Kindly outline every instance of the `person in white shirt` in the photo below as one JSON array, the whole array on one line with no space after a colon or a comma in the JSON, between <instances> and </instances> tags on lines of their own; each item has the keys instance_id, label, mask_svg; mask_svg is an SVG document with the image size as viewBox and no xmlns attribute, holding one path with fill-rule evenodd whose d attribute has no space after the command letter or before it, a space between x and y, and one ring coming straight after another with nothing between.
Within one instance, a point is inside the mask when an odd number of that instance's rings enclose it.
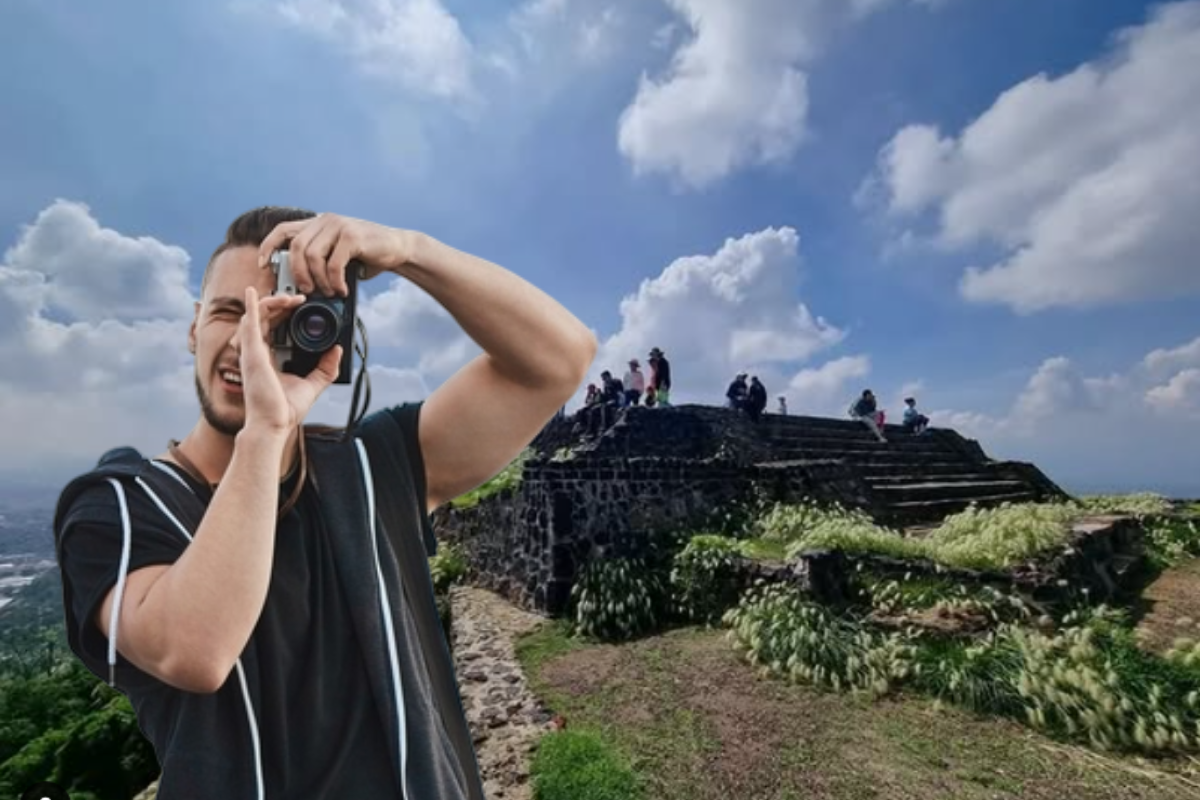
<instances>
[{"instance_id":1,"label":"person in white shirt","mask_svg":"<svg viewBox=\"0 0 1200 800\"><path fill-rule=\"evenodd\" d=\"M639 405L641 397L645 389L645 376L640 370L639 361L635 358L628 362L629 369L625 375L623 382L625 389L626 405L633 406Z\"/></svg>"}]
</instances>

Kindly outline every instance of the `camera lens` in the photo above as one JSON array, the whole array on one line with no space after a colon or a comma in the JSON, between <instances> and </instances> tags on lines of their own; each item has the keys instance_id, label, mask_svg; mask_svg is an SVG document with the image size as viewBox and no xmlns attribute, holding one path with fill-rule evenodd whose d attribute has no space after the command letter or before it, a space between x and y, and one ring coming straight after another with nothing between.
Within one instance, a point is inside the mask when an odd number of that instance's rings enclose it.
<instances>
[{"instance_id":1,"label":"camera lens","mask_svg":"<svg viewBox=\"0 0 1200 800\"><path fill-rule=\"evenodd\" d=\"M316 353L327 351L337 342L340 329L340 315L329 305L322 303L305 303L294 313L290 325L293 340L299 349Z\"/></svg>"}]
</instances>

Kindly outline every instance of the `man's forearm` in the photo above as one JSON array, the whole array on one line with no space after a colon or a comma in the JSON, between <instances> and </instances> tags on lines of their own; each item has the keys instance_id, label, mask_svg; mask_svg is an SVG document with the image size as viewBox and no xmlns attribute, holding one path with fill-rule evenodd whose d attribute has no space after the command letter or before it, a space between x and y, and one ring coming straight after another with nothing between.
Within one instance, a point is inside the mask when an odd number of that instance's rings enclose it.
<instances>
[{"instance_id":1,"label":"man's forearm","mask_svg":"<svg viewBox=\"0 0 1200 800\"><path fill-rule=\"evenodd\" d=\"M414 233L414 257L395 271L426 291L450 313L466 333L492 358L497 369L513 381L532 388L567 385L575 387L581 382L594 350L595 337L590 330L553 298L508 270L483 259L458 250L424 234Z\"/></svg>"},{"instance_id":2,"label":"man's forearm","mask_svg":"<svg viewBox=\"0 0 1200 800\"><path fill-rule=\"evenodd\" d=\"M163 670L169 673L188 672L223 681L247 643L261 614L270 581L277 519L280 463L288 438L280 433L243 430L237 437L233 456L190 546L150 589L137 613L143 617L138 627L159 632L162 652L158 653Z\"/></svg>"}]
</instances>

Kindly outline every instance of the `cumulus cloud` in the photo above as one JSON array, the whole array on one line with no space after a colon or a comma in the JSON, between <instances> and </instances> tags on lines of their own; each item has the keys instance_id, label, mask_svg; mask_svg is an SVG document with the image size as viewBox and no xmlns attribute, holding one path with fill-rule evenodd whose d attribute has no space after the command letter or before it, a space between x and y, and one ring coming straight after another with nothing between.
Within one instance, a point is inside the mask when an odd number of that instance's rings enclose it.
<instances>
[{"instance_id":1,"label":"cumulus cloud","mask_svg":"<svg viewBox=\"0 0 1200 800\"><path fill-rule=\"evenodd\" d=\"M50 464L82 470L109 448L132 440L157 453L169 437L192 423L196 410L186 340L193 299L188 289L189 257L185 251L148 237L130 237L100 226L84 204L58 200L39 214L33 223L24 227L0 264L0 313L3 317L0 358L7 366L0 378L0 445L0 474L37 474Z\"/></svg>"},{"instance_id":2,"label":"cumulus cloud","mask_svg":"<svg viewBox=\"0 0 1200 800\"><path fill-rule=\"evenodd\" d=\"M1146 365L1155 354L1184 352L1188 344L1173 350L1157 350L1123 372L1105 376L1085 376L1066 356L1047 359L1034 370L1026 384L1006 408L984 411L937 409L930 414L935 426L953 428L967 437L978 439L992 456L1035 462L1053 478L1067 480L1078 491L1132 491L1146 489L1189 496L1200 495L1200 367L1187 367L1160 381Z\"/></svg>"},{"instance_id":3,"label":"cumulus cloud","mask_svg":"<svg viewBox=\"0 0 1200 800\"><path fill-rule=\"evenodd\" d=\"M1143 361L1143 367L1154 374L1159 374L1188 367L1200 367L1200 336L1190 342L1173 349L1157 349L1147 354Z\"/></svg>"},{"instance_id":4,"label":"cumulus cloud","mask_svg":"<svg viewBox=\"0 0 1200 800\"><path fill-rule=\"evenodd\" d=\"M473 100L475 93L472 75L474 50L456 19L439 0L286 0L272 5L280 20L328 40L346 51L366 74L398 82L407 89L445 99Z\"/></svg>"},{"instance_id":5,"label":"cumulus cloud","mask_svg":"<svg viewBox=\"0 0 1200 800\"><path fill-rule=\"evenodd\" d=\"M618 147L638 173L664 173L693 188L703 187L743 167L780 163L790 158L804 141L809 107L806 67L816 59L839 28L886 5L892 0L742 0L665 0L689 32L676 49L666 72L654 78L643 73L635 97L619 119ZM675 27L663 27L654 33L653 46L660 48L675 40Z\"/></svg>"},{"instance_id":6,"label":"cumulus cloud","mask_svg":"<svg viewBox=\"0 0 1200 800\"><path fill-rule=\"evenodd\" d=\"M416 367L422 374L445 378L481 351L446 310L428 294L407 280L397 278L383 291L368 297L360 304L358 312L367 329L369 341L388 348L388 358L403 363L416 363Z\"/></svg>"},{"instance_id":7,"label":"cumulus cloud","mask_svg":"<svg viewBox=\"0 0 1200 800\"><path fill-rule=\"evenodd\" d=\"M0 480L35 479L57 482L90 467L106 449L129 444L150 455L162 452L169 438L182 436L198 419L193 360L187 349L187 331L193 315L193 296L188 289L190 258L184 250L149 237L133 237L101 226L86 205L59 199L20 230L0 262L0 360L6 365L0 386ZM411 283L397 280L382 291L362 297L360 309L371 339L372 408L421 398L480 351L443 308ZM338 386L326 391L308 416L313 423L344 424L349 408L350 388Z\"/></svg>"},{"instance_id":8,"label":"cumulus cloud","mask_svg":"<svg viewBox=\"0 0 1200 800\"><path fill-rule=\"evenodd\" d=\"M846 334L798 302L800 277L799 236L793 228L769 228L726 241L714 254L679 257L656 277L644 280L636 292L624 298L620 303L621 330L602 343L596 362L596 372L606 368L622 373L630 357L645 360L650 347L661 347L672 364L673 393L680 402L709 402L722 396L727 383L735 372L759 370L777 386L783 384L782 371L841 341Z\"/></svg>"},{"instance_id":9,"label":"cumulus cloud","mask_svg":"<svg viewBox=\"0 0 1200 800\"><path fill-rule=\"evenodd\" d=\"M1200 291L1200 235L1193 221L1200 215L1200 184L1192 178L1200 169L1200 70L1200 2L1193 0L1157 7L1146 24L1119 33L1111 53L1058 78L1039 74L1009 89L958 135L946 135L932 125L913 125L900 130L880 152L878 170L859 191L859 198L879 198L899 218L928 212L935 219L935 244L950 250L983 244L1003 249L1004 255L993 264L968 267L959 289L971 301L1006 304L1022 314L1058 306L1086 307Z\"/></svg>"},{"instance_id":10,"label":"cumulus cloud","mask_svg":"<svg viewBox=\"0 0 1200 800\"><path fill-rule=\"evenodd\" d=\"M849 405L862 391L857 384L870 373L871 365L869 357L860 355L839 358L825 363L818 367L802 369L791 378L784 393L787 398L789 411L796 414L843 417Z\"/></svg>"},{"instance_id":11,"label":"cumulus cloud","mask_svg":"<svg viewBox=\"0 0 1200 800\"><path fill-rule=\"evenodd\" d=\"M1149 389L1145 397L1147 403L1159 412L1166 414L1176 414L1195 417L1200 415L1200 369L1191 368L1180 371L1166 383Z\"/></svg>"}]
</instances>

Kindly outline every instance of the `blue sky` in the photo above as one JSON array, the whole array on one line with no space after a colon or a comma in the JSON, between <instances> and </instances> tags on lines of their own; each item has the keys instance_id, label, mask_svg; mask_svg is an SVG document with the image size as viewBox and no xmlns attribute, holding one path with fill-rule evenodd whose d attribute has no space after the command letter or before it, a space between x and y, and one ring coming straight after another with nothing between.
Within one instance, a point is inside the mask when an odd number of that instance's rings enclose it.
<instances>
[{"instance_id":1,"label":"blue sky","mask_svg":"<svg viewBox=\"0 0 1200 800\"><path fill-rule=\"evenodd\" d=\"M915 392L936 423L957 427L998 457L1035 461L1070 490L1155 490L1200 497L1200 230L1200 192L1188 177L1200 173L1200 1L1159 4L1062 0L312 0L84 6L59 0L15 0L0 6L0 310L1 478L11 484L61 481L119 443L158 453L168 437L184 434L197 415L184 336L203 265L232 217L261 203L299 205L421 230L508 267L550 293L595 330L603 343L594 374L661 346L672 359L679 402L718 402L733 372L754 371L798 413L838 414L867 385L897 414L902 394ZM377 403L424 396L479 351L442 311L414 287L378 281L364 287ZM332 389L313 414L338 420L347 399Z\"/></svg>"}]
</instances>

